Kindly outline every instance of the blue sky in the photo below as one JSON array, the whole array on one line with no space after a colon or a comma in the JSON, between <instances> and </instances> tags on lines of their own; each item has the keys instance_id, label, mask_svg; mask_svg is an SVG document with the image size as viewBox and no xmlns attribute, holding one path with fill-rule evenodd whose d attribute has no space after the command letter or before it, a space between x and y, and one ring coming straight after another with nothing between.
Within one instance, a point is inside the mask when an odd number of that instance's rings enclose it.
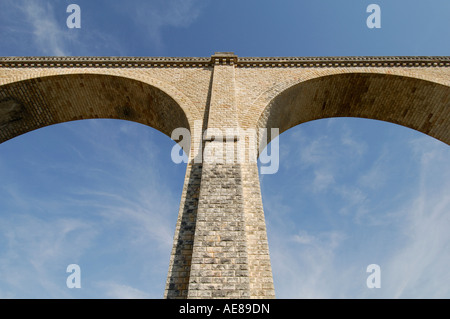
<instances>
[{"instance_id":1,"label":"blue sky","mask_svg":"<svg viewBox=\"0 0 450 319\"><path fill-rule=\"evenodd\" d=\"M450 169L448 145L413 130L384 122L359 119L326 119L302 124L280 135L280 169L277 174L260 176L276 293L281 298L450 298ZM152 128L130 122L110 120L85 120L47 127L0 144L0 298L162 298L186 166L174 164L169 157L174 141ZM135 1L98 1L0 0L0 56L31 56L54 55L91 56L208 56L218 51L232 51L241 56L449 55L450 4L447 0L417 1L368 1L354 0L332 1L197 1L193 0ZM82 29L68 29L66 8L71 2L81 6ZM371 2L381 6L382 29L368 29L366 8ZM66 267L74 263L80 265L82 289L68 289ZM366 267L374 263L381 266L381 289L368 289Z\"/></svg>"}]
</instances>

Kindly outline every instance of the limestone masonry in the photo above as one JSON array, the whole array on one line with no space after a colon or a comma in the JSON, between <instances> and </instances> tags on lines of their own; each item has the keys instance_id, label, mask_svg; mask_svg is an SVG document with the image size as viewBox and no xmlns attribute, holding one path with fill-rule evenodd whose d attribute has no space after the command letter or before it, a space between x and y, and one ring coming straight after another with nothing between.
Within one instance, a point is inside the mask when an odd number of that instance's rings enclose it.
<instances>
[{"instance_id":1,"label":"limestone masonry","mask_svg":"<svg viewBox=\"0 0 450 319\"><path fill-rule=\"evenodd\" d=\"M229 52L219 52L207 58L99 57L0 57L0 143L25 133L45 126L74 120L104 118L129 120L148 125L170 136L174 129L182 127L192 130L196 121L200 121L203 131L209 128L242 128L246 129L279 128L279 133L304 122L331 117L359 117L391 122L420 131L450 145L450 57L293 57L241 58ZM260 191L257 164L252 162L197 163L192 160L197 155L190 151L164 297L169 298L275 298L263 208ZM194 134L191 140L191 149L203 149L210 143L215 143L214 138ZM240 140L236 135L233 140L235 144Z\"/></svg>"}]
</instances>

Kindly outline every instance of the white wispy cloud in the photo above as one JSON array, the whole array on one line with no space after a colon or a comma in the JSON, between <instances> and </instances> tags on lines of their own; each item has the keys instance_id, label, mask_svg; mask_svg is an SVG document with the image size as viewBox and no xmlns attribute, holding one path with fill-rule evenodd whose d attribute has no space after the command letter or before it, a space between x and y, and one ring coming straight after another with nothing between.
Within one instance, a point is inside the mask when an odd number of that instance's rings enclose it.
<instances>
[{"instance_id":1,"label":"white wispy cloud","mask_svg":"<svg viewBox=\"0 0 450 319\"><path fill-rule=\"evenodd\" d=\"M65 33L63 31L64 29L57 23L52 5L48 2L30 1L25 1L21 7L21 9L25 14L27 19L33 28L34 40L36 44L44 54L60 56L64 55L68 55L64 42Z\"/></svg>"},{"instance_id":2,"label":"white wispy cloud","mask_svg":"<svg viewBox=\"0 0 450 319\"><path fill-rule=\"evenodd\" d=\"M341 131L340 141L343 147L347 148L347 153L349 153L350 154L351 158L361 158L367 151L367 143L359 139L355 134L348 126L349 125L344 125L341 127L342 133Z\"/></svg>"},{"instance_id":3,"label":"white wispy cloud","mask_svg":"<svg viewBox=\"0 0 450 319\"><path fill-rule=\"evenodd\" d=\"M328 171L327 169L322 170L318 169L317 168L314 172L314 178L312 186L314 192L321 192L327 189L335 183L335 179L333 173Z\"/></svg>"},{"instance_id":4,"label":"white wispy cloud","mask_svg":"<svg viewBox=\"0 0 450 319\"><path fill-rule=\"evenodd\" d=\"M10 39L9 43L10 51L15 49L21 52L33 52L37 55L69 55L68 43L76 40L76 34L67 32L67 28L58 21L55 15L54 5L50 1L40 0L20 0L14 1L8 0L4 0L2 4L2 14L3 20L1 24L4 31L1 36L5 40ZM33 53L28 54L33 55Z\"/></svg>"},{"instance_id":5,"label":"white wispy cloud","mask_svg":"<svg viewBox=\"0 0 450 319\"><path fill-rule=\"evenodd\" d=\"M0 196L4 198L13 198L0 204L3 215L0 221L0 297L27 297L70 298L79 296L98 298L161 298L163 294L179 205L180 195L173 192L170 179L164 173L162 159L170 160L170 146L173 142L162 134L153 134L152 129L131 122L111 121L72 122L68 125L49 127L27 137L46 140L46 134L50 134L53 142L59 150L55 153L45 146L45 151L41 149L42 145L33 150L33 156L23 158L31 168L26 184L13 179L17 173L3 158L0 173L3 181ZM67 264L78 263L82 271L82 290L68 289L65 284ZM184 172L180 169L179 183L182 187ZM40 191L42 187L52 191L47 193ZM131 146L129 140L140 141ZM166 146L158 137L171 144ZM42 181L35 186L35 179Z\"/></svg>"},{"instance_id":6,"label":"white wispy cloud","mask_svg":"<svg viewBox=\"0 0 450 319\"><path fill-rule=\"evenodd\" d=\"M368 211L366 204L368 197L366 193L358 187L351 186L345 185L339 185L333 190L341 197L343 202L343 206L339 209L339 213L343 215L349 215L354 217L356 221L360 222L360 218Z\"/></svg>"},{"instance_id":7,"label":"white wispy cloud","mask_svg":"<svg viewBox=\"0 0 450 319\"><path fill-rule=\"evenodd\" d=\"M387 181L388 177L387 175L389 171L388 155L387 150L383 150L379 157L375 160L369 169L358 177L358 184L366 188L374 190L379 189L384 186Z\"/></svg>"},{"instance_id":8,"label":"white wispy cloud","mask_svg":"<svg viewBox=\"0 0 450 319\"><path fill-rule=\"evenodd\" d=\"M8 214L0 219L0 229L2 245L2 252L0 256L0 283L0 295L13 298L64 298L69 296L64 279L67 264L78 262L85 250L89 248L93 240L98 233L91 223L81 219L61 217L49 220L27 214Z\"/></svg>"},{"instance_id":9,"label":"white wispy cloud","mask_svg":"<svg viewBox=\"0 0 450 319\"><path fill-rule=\"evenodd\" d=\"M96 286L105 291L106 297L114 299L148 299L152 296L146 292L140 290L125 284L121 284L114 282L99 282Z\"/></svg>"},{"instance_id":10,"label":"white wispy cloud","mask_svg":"<svg viewBox=\"0 0 450 319\"><path fill-rule=\"evenodd\" d=\"M346 278L345 274L339 274L336 268L337 248L345 241L346 235L339 231L309 232L305 230L300 230L286 240L279 240L280 237L272 238L271 247L271 259L273 267L276 271L274 274L275 285L277 297L282 298L333 298L338 297L344 294L342 283Z\"/></svg>"},{"instance_id":11,"label":"white wispy cloud","mask_svg":"<svg viewBox=\"0 0 450 319\"><path fill-rule=\"evenodd\" d=\"M410 205L405 213L405 224L403 228L405 239L405 243L397 250L395 254L386 264L384 268L386 275L384 281L386 286L392 289L392 297L397 298L446 298L450 297L449 285L450 277L448 270L450 263L450 255L448 247L450 240L450 236L448 230L450 226L450 195L441 193L440 196L429 196L421 194Z\"/></svg>"},{"instance_id":12,"label":"white wispy cloud","mask_svg":"<svg viewBox=\"0 0 450 319\"><path fill-rule=\"evenodd\" d=\"M205 1L197 0L176 0L156 1L148 2L150 1L139 0L131 9L130 13L135 19L136 24L140 27L144 27L146 31L145 34L148 35L153 44L161 48L164 46L163 31L165 27L187 27L199 17Z\"/></svg>"},{"instance_id":13,"label":"white wispy cloud","mask_svg":"<svg viewBox=\"0 0 450 319\"><path fill-rule=\"evenodd\" d=\"M69 29L66 24L66 19L69 15L64 4L48 0L4 0L0 5L0 38L3 42L9 44L1 50L8 53L0 53L2 55L56 56L87 55L98 55L98 51L105 55L125 55L126 47L120 37L109 32L108 25L90 23L88 30L82 25L81 29ZM86 16L82 12L81 19L83 22ZM98 10L98 14L103 13Z\"/></svg>"},{"instance_id":14,"label":"white wispy cloud","mask_svg":"<svg viewBox=\"0 0 450 319\"><path fill-rule=\"evenodd\" d=\"M150 186L133 190L130 188L126 194L118 194L114 192L99 192L94 189L77 190L74 194L81 199L72 199L68 198L67 201L76 205L94 207L97 211L99 216L106 222L111 225L120 225L127 228L129 239L135 243L141 243L145 245L151 244L151 246L165 252L169 251L172 244L174 229L173 217L177 211L177 203L170 192L156 191L157 185Z\"/></svg>"},{"instance_id":15,"label":"white wispy cloud","mask_svg":"<svg viewBox=\"0 0 450 319\"><path fill-rule=\"evenodd\" d=\"M450 241L450 197L448 193L450 177L449 152L448 146L411 130L395 136L397 130L406 130L399 127L388 127L394 135L388 140L365 142L363 138L355 134L353 126L349 126L343 131L339 130L340 122L334 119L332 123L317 127L321 134L314 134L305 129L293 139L285 137L285 147L292 147L285 158L291 165L284 171L286 195L268 186L275 177L267 176L262 185L277 296L283 298L440 298L449 296L450 274L448 270L450 263L450 254L448 248ZM380 264L382 289L369 289L366 285L366 266L373 263ZM299 198L293 201L288 199L296 190ZM382 122L372 125L383 127Z\"/></svg>"},{"instance_id":16,"label":"white wispy cloud","mask_svg":"<svg viewBox=\"0 0 450 319\"><path fill-rule=\"evenodd\" d=\"M204 0L163 0L153 1L137 0L132 2L133 5L123 5L123 2L107 3L115 8L116 12L125 18L133 28L140 31L140 41L144 41L149 43L154 51L158 52L162 52L169 39L164 38L164 32L166 28L185 28L190 26L201 14L207 2Z\"/></svg>"},{"instance_id":17,"label":"white wispy cloud","mask_svg":"<svg viewBox=\"0 0 450 319\"><path fill-rule=\"evenodd\" d=\"M150 1L138 0L130 2L97 0L94 4L83 0L76 3L81 7L81 29L71 29L67 27L66 20L70 13L66 13L66 4L49 0L3 0L0 4L0 40L8 45L2 48L2 55L71 56L101 55L108 56L139 55L129 50L141 46L151 54L161 54L169 40L164 37L164 31L168 28L184 28L188 27L197 20L206 4L205 0L184 0ZM119 24L124 28L116 28ZM104 20L105 15L110 18Z\"/></svg>"},{"instance_id":18,"label":"white wispy cloud","mask_svg":"<svg viewBox=\"0 0 450 319\"><path fill-rule=\"evenodd\" d=\"M450 272L448 271L450 263L450 252L448 248L450 241L450 195L448 191L450 187L450 166L448 160L450 156L450 151L447 146L442 143L426 137L414 138L409 144L419 164L415 173L419 175L419 183L414 194L403 206L397 214L402 217L401 232L399 236L403 239L393 255L386 263L385 285L392 290L392 296L396 298L450 298Z\"/></svg>"}]
</instances>

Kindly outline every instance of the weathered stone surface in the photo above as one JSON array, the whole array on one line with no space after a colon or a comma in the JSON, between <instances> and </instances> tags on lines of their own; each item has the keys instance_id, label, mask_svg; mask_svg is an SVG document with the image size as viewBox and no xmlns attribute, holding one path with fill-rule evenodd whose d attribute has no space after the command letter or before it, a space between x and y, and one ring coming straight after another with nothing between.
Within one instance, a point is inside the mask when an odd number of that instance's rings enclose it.
<instances>
[{"instance_id":1,"label":"weathered stone surface","mask_svg":"<svg viewBox=\"0 0 450 319\"><path fill-rule=\"evenodd\" d=\"M12 122L17 121L22 119L23 115L23 109L22 104L18 101L12 98L8 98L1 101L0 102L0 127L2 127Z\"/></svg>"},{"instance_id":2,"label":"weathered stone surface","mask_svg":"<svg viewBox=\"0 0 450 319\"><path fill-rule=\"evenodd\" d=\"M415 129L450 144L450 57L332 57L240 58L230 52L215 53L211 58L133 58L101 57L40 57L30 58L10 57L0 58L0 143L30 131L49 125L74 120L98 118L111 118L129 120L151 126L170 136L174 129L180 127L188 128L192 133L191 145L164 297L169 298L275 298L257 165L251 161L241 162L235 157L239 143L245 138L238 132L232 136L227 147L222 149L223 154L234 154L231 161L198 162L197 151L202 153L214 145L212 159L216 158L222 147L212 129L241 128L245 129L278 128L280 133L298 124L327 117L359 117L387 121Z\"/></svg>"}]
</instances>

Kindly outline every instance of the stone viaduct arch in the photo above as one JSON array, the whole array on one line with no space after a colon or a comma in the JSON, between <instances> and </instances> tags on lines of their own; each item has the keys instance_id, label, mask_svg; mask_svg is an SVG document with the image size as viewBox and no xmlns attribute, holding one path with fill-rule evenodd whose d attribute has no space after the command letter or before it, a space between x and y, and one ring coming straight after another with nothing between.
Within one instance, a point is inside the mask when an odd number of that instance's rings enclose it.
<instances>
[{"instance_id":1,"label":"stone viaduct arch","mask_svg":"<svg viewBox=\"0 0 450 319\"><path fill-rule=\"evenodd\" d=\"M376 73L341 73L314 78L294 84L272 98L259 116L257 126L264 128L279 128L279 134L299 124L319 119L337 117L355 117L385 121L404 126L421 132L450 145L450 125L448 115L450 103L450 87L440 83L406 76Z\"/></svg>"},{"instance_id":2,"label":"stone viaduct arch","mask_svg":"<svg viewBox=\"0 0 450 319\"><path fill-rule=\"evenodd\" d=\"M113 75L89 73L71 73L58 75L42 76L18 81L2 85L0 89L0 143L33 130L46 126L76 120L101 118L129 120L150 126L162 132L170 137L173 130L178 127L184 127L189 128L187 113L174 99L158 87L149 84L135 79Z\"/></svg>"},{"instance_id":3,"label":"stone viaduct arch","mask_svg":"<svg viewBox=\"0 0 450 319\"><path fill-rule=\"evenodd\" d=\"M392 122L417 130L450 144L450 57L294 57L240 58L230 52L219 52L209 58L79 57L12 57L0 58L0 143L16 136L44 126L74 120L93 118L113 118L130 120L151 126L170 136L173 130L178 127L189 128L191 132L191 146L202 146L189 155L164 296L166 298L275 298L259 179L257 162L241 162L234 157L231 162L195 162L196 154L209 146L224 147L216 136L204 133L205 129L213 128L223 132L229 128L236 129L279 128L280 132L305 122L328 117L360 117ZM230 136L233 150L237 149L239 140L246 138L239 132Z\"/></svg>"}]
</instances>

